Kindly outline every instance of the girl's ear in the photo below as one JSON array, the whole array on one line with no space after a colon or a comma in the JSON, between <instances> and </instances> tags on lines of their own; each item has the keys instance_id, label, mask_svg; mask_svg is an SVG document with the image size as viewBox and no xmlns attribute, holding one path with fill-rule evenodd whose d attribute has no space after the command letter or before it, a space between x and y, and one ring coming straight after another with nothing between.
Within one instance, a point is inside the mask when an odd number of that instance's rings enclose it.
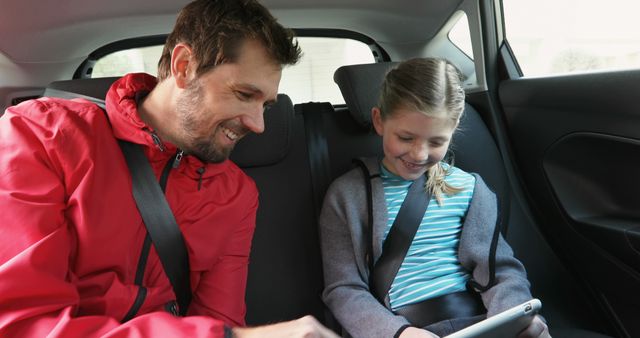
<instances>
[{"instance_id":1,"label":"girl's ear","mask_svg":"<svg viewBox=\"0 0 640 338\"><path fill-rule=\"evenodd\" d=\"M174 48L171 55L171 74L175 82L177 87L183 89L187 86L191 77L190 71L193 66L192 49L187 45L182 43L178 43Z\"/></svg>"},{"instance_id":2,"label":"girl's ear","mask_svg":"<svg viewBox=\"0 0 640 338\"><path fill-rule=\"evenodd\" d=\"M381 136L383 135L383 123L380 109L377 107L373 107L371 112L372 116L372 120L374 128L377 134Z\"/></svg>"}]
</instances>

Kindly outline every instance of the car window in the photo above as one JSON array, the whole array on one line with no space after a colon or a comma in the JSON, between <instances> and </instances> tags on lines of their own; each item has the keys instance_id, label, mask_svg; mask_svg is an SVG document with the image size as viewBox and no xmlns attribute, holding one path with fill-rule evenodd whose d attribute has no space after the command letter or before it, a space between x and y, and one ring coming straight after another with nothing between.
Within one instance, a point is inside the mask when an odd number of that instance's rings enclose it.
<instances>
[{"instance_id":1,"label":"car window","mask_svg":"<svg viewBox=\"0 0 640 338\"><path fill-rule=\"evenodd\" d=\"M289 66L284 69L279 89L280 92L289 95L294 103L300 103L312 101L329 102L336 104L344 104L344 100L337 86L333 80L333 72L342 65L369 63L375 62L374 56L368 45L357 40L342 38L298 37L298 41L303 53L301 60L295 66ZM153 46L151 47L137 48L120 51L109 54L97 61L93 68L92 77L120 76L130 72L145 72L153 75L157 75L157 64L162 51L162 46Z\"/></svg>"},{"instance_id":2,"label":"car window","mask_svg":"<svg viewBox=\"0 0 640 338\"><path fill-rule=\"evenodd\" d=\"M472 43L470 33L468 20L467 15L463 13L457 20L457 21L451 29L448 34L448 36L451 42L462 51L471 59L473 59Z\"/></svg>"},{"instance_id":3,"label":"car window","mask_svg":"<svg viewBox=\"0 0 640 338\"><path fill-rule=\"evenodd\" d=\"M357 40L338 38L330 38L300 37L298 40L304 55L298 64L284 69L280 87L280 91L289 95L294 103L299 103L312 101L329 102L336 104L343 104L344 100L338 87L333 80L334 71L343 65L370 63L375 62L373 54L369 46Z\"/></svg>"},{"instance_id":4,"label":"car window","mask_svg":"<svg viewBox=\"0 0 640 338\"><path fill-rule=\"evenodd\" d=\"M525 76L536 76L589 71L640 68L640 30L637 25L637 14L640 10L640 3L636 0L610 0L606 2L591 0L539 0L535 1L503 0L504 21L506 37Z\"/></svg>"},{"instance_id":5,"label":"car window","mask_svg":"<svg viewBox=\"0 0 640 338\"><path fill-rule=\"evenodd\" d=\"M145 72L153 75L157 75L157 66L164 46L152 46L148 47L136 48L118 51L107 55L96 61L91 74L93 78L101 77L120 76L128 73L137 72Z\"/></svg>"}]
</instances>

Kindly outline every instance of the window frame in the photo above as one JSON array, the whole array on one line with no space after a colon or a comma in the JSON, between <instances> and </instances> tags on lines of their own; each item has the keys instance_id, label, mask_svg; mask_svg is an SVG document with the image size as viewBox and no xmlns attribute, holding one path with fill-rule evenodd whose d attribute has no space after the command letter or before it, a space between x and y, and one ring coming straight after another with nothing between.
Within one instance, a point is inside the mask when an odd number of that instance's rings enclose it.
<instances>
[{"instance_id":1,"label":"window frame","mask_svg":"<svg viewBox=\"0 0 640 338\"><path fill-rule=\"evenodd\" d=\"M168 34L161 34L148 36L125 39L110 43L98 48L89 54L85 60L79 65L73 75L72 79L84 79L92 77L93 68L98 60L110 54L121 51L130 49L157 46L165 43ZM294 28L293 30L296 36L301 37L311 37L340 38L360 41L370 47L375 63L382 62L386 62L391 60L388 53L373 39L363 34L353 31L338 29L298 29Z\"/></svg>"}]
</instances>

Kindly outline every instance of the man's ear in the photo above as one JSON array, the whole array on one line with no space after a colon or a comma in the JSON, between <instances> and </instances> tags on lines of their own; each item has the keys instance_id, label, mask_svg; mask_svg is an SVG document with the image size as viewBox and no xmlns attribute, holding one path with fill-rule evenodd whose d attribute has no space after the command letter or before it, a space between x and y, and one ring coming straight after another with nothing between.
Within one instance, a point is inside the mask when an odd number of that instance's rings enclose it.
<instances>
[{"instance_id":1,"label":"man's ear","mask_svg":"<svg viewBox=\"0 0 640 338\"><path fill-rule=\"evenodd\" d=\"M173 49L171 56L171 74L178 88L185 89L192 77L191 71L194 71L195 63L191 49L188 45L181 43L177 43Z\"/></svg>"},{"instance_id":2,"label":"man's ear","mask_svg":"<svg viewBox=\"0 0 640 338\"><path fill-rule=\"evenodd\" d=\"M372 117L372 122L377 134L381 136L383 135L383 125L381 113L380 109L377 107L373 107L371 111Z\"/></svg>"}]
</instances>

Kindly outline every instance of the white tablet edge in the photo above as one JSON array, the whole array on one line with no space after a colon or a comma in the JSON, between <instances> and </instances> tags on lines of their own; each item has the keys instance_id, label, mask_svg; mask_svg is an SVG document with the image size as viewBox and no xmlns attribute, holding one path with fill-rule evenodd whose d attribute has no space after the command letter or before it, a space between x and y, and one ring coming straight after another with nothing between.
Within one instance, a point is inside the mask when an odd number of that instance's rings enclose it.
<instances>
[{"instance_id":1,"label":"white tablet edge","mask_svg":"<svg viewBox=\"0 0 640 338\"><path fill-rule=\"evenodd\" d=\"M511 322L515 321L519 318L524 317L530 317L530 320L524 322L527 326L530 321L541 309L541 303L539 299L533 299L513 307L500 313L445 337L448 338L469 338L476 337L482 334L488 334L493 330ZM527 327L515 328L521 330ZM514 332L514 337L517 332Z\"/></svg>"}]
</instances>

